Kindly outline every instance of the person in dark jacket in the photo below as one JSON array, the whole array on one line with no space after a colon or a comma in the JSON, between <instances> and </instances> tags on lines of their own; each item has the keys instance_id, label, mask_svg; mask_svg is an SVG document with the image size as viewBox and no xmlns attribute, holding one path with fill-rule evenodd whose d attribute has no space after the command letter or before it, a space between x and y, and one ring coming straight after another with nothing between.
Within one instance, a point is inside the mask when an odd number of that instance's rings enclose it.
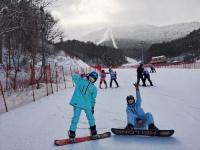
<instances>
[{"instance_id":1,"label":"person in dark jacket","mask_svg":"<svg viewBox=\"0 0 200 150\"><path fill-rule=\"evenodd\" d=\"M141 63L137 69L137 84L140 85L140 78L142 80L143 84L142 86L146 86L145 82L144 81L143 75L144 67L143 69L143 64Z\"/></svg>"}]
</instances>

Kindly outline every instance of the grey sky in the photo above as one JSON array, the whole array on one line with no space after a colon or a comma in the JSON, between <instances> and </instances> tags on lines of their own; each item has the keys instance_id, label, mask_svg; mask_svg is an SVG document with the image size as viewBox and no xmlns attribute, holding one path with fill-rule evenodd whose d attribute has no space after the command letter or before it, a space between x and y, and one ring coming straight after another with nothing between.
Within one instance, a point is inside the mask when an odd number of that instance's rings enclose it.
<instances>
[{"instance_id":1,"label":"grey sky","mask_svg":"<svg viewBox=\"0 0 200 150\"><path fill-rule=\"evenodd\" d=\"M159 25L166 25L184 22L196 21L200 21L200 0L58 0L55 7L52 8L53 15L60 19L60 23L65 31L66 35L70 38L74 37L78 37L85 33L107 26L120 25L145 24Z\"/></svg>"}]
</instances>

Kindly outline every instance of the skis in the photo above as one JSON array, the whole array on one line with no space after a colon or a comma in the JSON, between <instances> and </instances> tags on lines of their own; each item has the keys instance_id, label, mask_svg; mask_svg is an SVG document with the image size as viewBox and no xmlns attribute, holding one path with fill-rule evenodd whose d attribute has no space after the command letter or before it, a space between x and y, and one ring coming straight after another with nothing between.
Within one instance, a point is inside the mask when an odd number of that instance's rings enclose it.
<instances>
[{"instance_id":1,"label":"skis","mask_svg":"<svg viewBox=\"0 0 200 150\"><path fill-rule=\"evenodd\" d=\"M147 130L137 129L131 130L131 129L129 130L113 128L111 129L112 133L113 133L117 135L137 135L152 136L167 137L172 136L174 134L174 130L156 130L158 131L152 130Z\"/></svg>"},{"instance_id":2,"label":"skis","mask_svg":"<svg viewBox=\"0 0 200 150\"><path fill-rule=\"evenodd\" d=\"M57 146L61 146L69 144L73 144L83 142L95 140L107 138L111 136L111 133L109 132L105 132L105 133L94 135L96 136L88 136L82 137L78 137L72 140L68 139L59 139L54 141L54 144Z\"/></svg>"}]
</instances>

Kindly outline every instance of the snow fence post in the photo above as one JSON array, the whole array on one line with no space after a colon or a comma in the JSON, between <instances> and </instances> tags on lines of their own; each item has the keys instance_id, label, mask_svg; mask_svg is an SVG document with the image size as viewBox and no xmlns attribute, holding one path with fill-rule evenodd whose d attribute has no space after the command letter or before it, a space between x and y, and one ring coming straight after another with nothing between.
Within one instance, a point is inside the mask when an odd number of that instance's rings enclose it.
<instances>
[{"instance_id":1,"label":"snow fence post","mask_svg":"<svg viewBox=\"0 0 200 150\"><path fill-rule=\"evenodd\" d=\"M0 80L0 84L1 92L3 97L5 108L6 108L6 112L8 112L8 108L7 105L4 94L3 87L1 82Z\"/></svg>"},{"instance_id":2,"label":"snow fence post","mask_svg":"<svg viewBox=\"0 0 200 150\"><path fill-rule=\"evenodd\" d=\"M49 72L50 80L52 92L53 95L53 88L52 81L51 68L50 64L49 63Z\"/></svg>"},{"instance_id":3,"label":"snow fence post","mask_svg":"<svg viewBox=\"0 0 200 150\"><path fill-rule=\"evenodd\" d=\"M70 72L72 78L72 69L70 64ZM74 82L72 80L73 86L74 88Z\"/></svg>"},{"instance_id":4,"label":"snow fence post","mask_svg":"<svg viewBox=\"0 0 200 150\"><path fill-rule=\"evenodd\" d=\"M48 97L48 66L46 64L44 67L44 80L46 84L47 95Z\"/></svg>"},{"instance_id":5,"label":"snow fence post","mask_svg":"<svg viewBox=\"0 0 200 150\"><path fill-rule=\"evenodd\" d=\"M35 75L35 70L33 66L31 64L30 66L31 72L30 76L31 74L31 84L33 92L33 100L35 103L35 96L34 89Z\"/></svg>"},{"instance_id":6,"label":"snow fence post","mask_svg":"<svg viewBox=\"0 0 200 150\"><path fill-rule=\"evenodd\" d=\"M64 82L65 88L66 90L66 82L64 72L64 68L62 64L62 69Z\"/></svg>"},{"instance_id":7,"label":"snow fence post","mask_svg":"<svg viewBox=\"0 0 200 150\"><path fill-rule=\"evenodd\" d=\"M57 67L57 63L55 63L56 75L56 90L58 93L58 81L57 80L58 76Z\"/></svg>"}]
</instances>

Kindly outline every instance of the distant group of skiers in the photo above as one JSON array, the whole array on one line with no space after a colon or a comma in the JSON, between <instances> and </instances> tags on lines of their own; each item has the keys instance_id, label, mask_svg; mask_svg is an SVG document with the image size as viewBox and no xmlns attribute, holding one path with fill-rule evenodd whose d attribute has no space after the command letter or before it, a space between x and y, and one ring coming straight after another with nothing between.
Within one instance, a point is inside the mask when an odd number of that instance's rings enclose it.
<instances>
[{"instance_id":1,"label":"distant group of skiers","mask_svg":"<svg viewBox=\"0 0 200 150\"><path fill-rule=\"evenodd\" d=\"M141 62L139 66L137 69L137 84L140 85L140 80L142 80L142 86L147 86L146 81L147 79L150 84L150 86L153 86L153 84L150 78L150 74L150 73L153 73L156 72L155 68L152 64L150 67L150 72L146 69L148 68L144 68L143 64ZM115 83L117 88L118 86L119 88L119 85L117 81L117 75L116 71L114 71L110 66L109 71L110 72L105 72L105 70L103 69L101 69L100 74L100 79L99 88L102 89L102 83L104 83L106 89L108 87L107 85L106 78L106 74L110 74L110 88L112 88L112 84L114 80Z\"/></svg>"},{"instance_id":2,"label":"distant group of skiers","mask_svg":"<svg viewBox=\"0 0 200 150\"><path fill-rule=\"evenodd\" d=\"M110 66L109 71L110 72L105 72L105 70L103 69L101 70L100 75L100 79L99 88L102 89L102 83L104 83L105 87L106 88L107 88L106 75L106 74L110 74L110 88L112 88L112 84L114 80L115 83L117 88L118 86L119 88L119 85L117 81L117 75L116 71L114 71Z\"/></svg>"},{"instance_id":3,"label":"distant group of skiers","mask_svg":"<svg viewBox=\"0 0 200 150\"><path fill-rule=\"evenodd\" d=\"M153 87L153 84L150 78L150 73L149 72L146 67L145 69L142 63L140 63L139 67L137 69L137 84L140 85L140 80L142 80L142 84L143 82L142 86L147 86L146 81L147 79L149 82L151 87L152 85ZM151 67L151 71L150 72L156 72L154 67L152 65Z\"/></svg>"}]
</instances>

